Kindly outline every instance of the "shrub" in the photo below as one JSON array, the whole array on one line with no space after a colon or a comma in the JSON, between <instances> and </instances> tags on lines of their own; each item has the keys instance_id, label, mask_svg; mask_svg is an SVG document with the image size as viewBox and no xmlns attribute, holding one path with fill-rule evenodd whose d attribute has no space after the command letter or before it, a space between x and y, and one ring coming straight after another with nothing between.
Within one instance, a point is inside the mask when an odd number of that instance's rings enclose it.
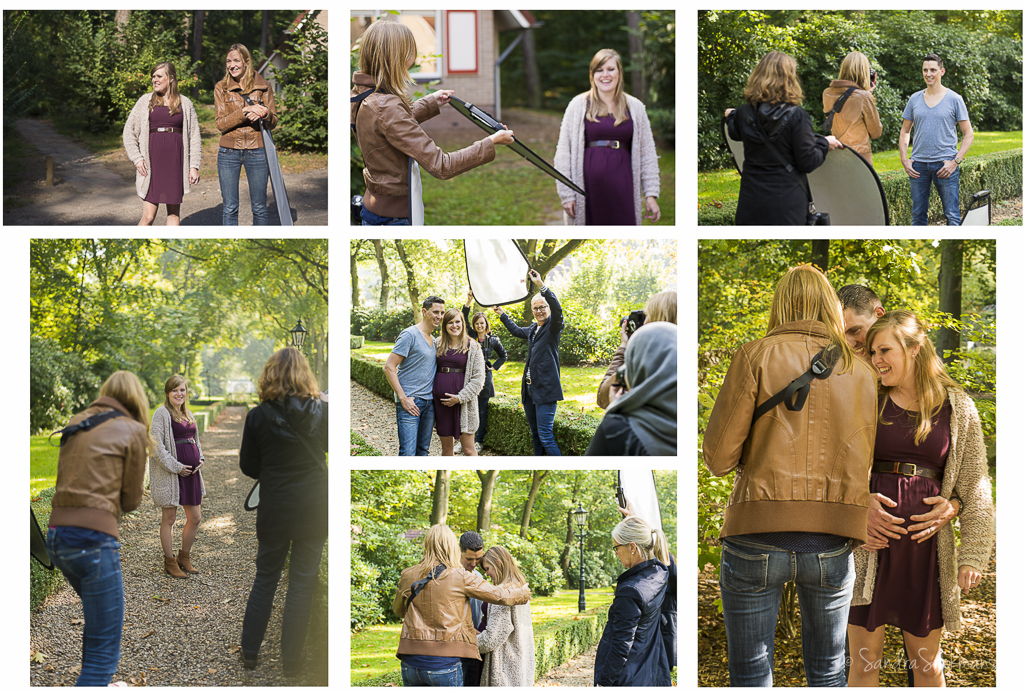
<instances>
[{"instance_id":1,"label":"shrub","mask_svg":"<svg viewBox=\"0 0 1024 693\"><path fill-rule=\"evenodd\" d=\"M616 559L605 551L589 549L585 549L584 563L585 589L614 586L618 576L622 572L622 568ZM570 562L568 574L568 588L579 590L579 568L580 556L577 542L575 550L570 553Z\"/></svg>"},{"instance_id":2,"label":"shrub","mask_svg":"<svg viewBox=\"0 0 1024 693\"><path fill-rule=\"evenodd\" d=\"M92 372L84 358L74 353L64 353L56 341L32 337L30 344L30 431L51 431L61 427L76 412L86 407L97 393L100 383L99 378Z\"/></svg>"},{"instance_id":3,"label":"shrub","mask_svg":"<svg viewBox=\"0 0 1024 693\"><path fill-rule=\"evenodd\" d=\"M365 561L357 552L353 552L351 558L351 630L357 630L378 624L383 621L384 617L376 592L377 582L380 576L380 571Z\"/></svg>"},{"instance_id":4,"label":"shrub","mask_svg":"<svg viewBox=\"0 0 1024 693\"><path fill-rule=\"evenodd\" d=\"M415 323L414 311L410 308L387 311L377 308L354 308L351 312L351 331L353 335L360 335L370 341L395 342L401 331Z\"/></svg>"},{"instance_id":5,"label":"shrub","mask_svg":"<svg viewBox=\"0 0 1024 693\"><path fill-rule=\"evenodd\" d=\"M352 335L350 338L350 349L359 349L363 348L365 338L362 336L356 336Z\"/></svg>"},{"instance_id":6,"label":"shrub","mask_svg":"<svg viewBox=\"0 0 1024 693\"><path fill-rule=\"evenodd\" d=\"M351 378L365 387L385 398L394 399L394 392L384 373L383 364L377 361L365 358L360 355L350 355Z\"/></svg>"},{"instance_id":7,"label":"shrub","mask_svg":"<svg viewBox=\"0 0 1024 693\"><path fill-rule=\"evenodd\" d=\"M352 545L353 588L357 578L355 569L357 557L378 572L375 580L363 587L372 597L382 618L388 620L398 620L392 613L393 600L402 571L418 562L422 557L422 543L407 540L401 530L392 525L378 522L362 516L357 508L353 508L351 529ZM365 574L358 579L367 580Z\"/></svg>"},{"instance_id":8,"label":"shrub","mask_svg":"<svg viewBox=\"0 0 1024 693\"><path fill-rule=\"evenodd\" d=\"M50 570L45 569L34 559L30 558L30 610L34 610L41 605L47 596L57 590L64 582L64 576L58 569ZM51 512L51 502L56 489L52 487L39 493L38 499L30 503L40 529L45 534Z\"/></svg>"},{"instance_id":9,"label":"shrub","mask_svg":"<svg viewBox=\"0 0 1024 693\"><path fill-rule=\"evenodd\" d=\"M382 456L382 453L367 442L360 434L355 431L350 431L350 447L352 456Z\"/></svg>"},{"instance_id":10,"label":"shrub","mask_svg":"<svg viewBox=\"0 0 1024 693\"><path fill-rule=\"evenodd\" d=\"M284 84L278 125L275 133L280 147L301 152L326 152L328 140L328 67L327 32L313 18L308 18L292 37L288 39L282 52L287 65L275 70L274 76Z\"/></svg>"},{"instance_id":11,"label":"shrub","mask_svg":"<svg viewBox=\"0 0 1024 693\"><path fill-rule=\"evenodd\" d=\"M549 596L562 587L563 581L559 561L558 551L546 542L535 542L519 537L518 532L510 532L496 526L482 533L485 547L497 545L506 549L513 555L519 568L529 583L533 596Z\"/></svg>"},{"instance_id":12,"label":"shrub","mask_svg":"<svg viewBox=\"0 0 1024 693\"><path fill-rule=\"evenodd\" d=\"M588 610L578 615L565 617L534 631L535 655L535 676L542 676L555 667L565 663L589 649L599 641L608 618L609 605Z\"/></svg>"}]
</instances>

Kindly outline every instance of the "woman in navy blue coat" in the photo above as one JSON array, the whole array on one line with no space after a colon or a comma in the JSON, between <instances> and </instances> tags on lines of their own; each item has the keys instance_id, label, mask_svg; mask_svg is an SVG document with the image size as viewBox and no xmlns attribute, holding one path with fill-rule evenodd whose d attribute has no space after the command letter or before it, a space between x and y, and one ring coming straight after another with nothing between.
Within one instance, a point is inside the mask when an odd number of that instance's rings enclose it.
<instances>
[{"instance_id":1,"label":"woman in navy blue coat","mask_svg":"<svg viewBox=\"0 0 1024 693\"><path fill-rule=\"evenodd\" d=\"M666 565L670 560L664 535L637 516L630 516L621 521L611 532L615 554L626 569L619 577L606 625L597 649L594 673L596 686L671 686L670 666L662 631L662 608L668 592L669 571Z\"/></svg>"},{"instance_id":2,"label":"woman in navy blue coat","mask_svg":"<svg viewBox=\"0 0 1024 693\"><path fill-rule=\"evenodd\" d=\"M553 428L557 402L564 399L560 381L559 342L564 326L562 309L553 291L544 285L537 270L530 270L529 277L541 291L532 299L532 309L536 321L526 328L517 326L498 305L494 309L511 335L528 342L528 349L521 390L522 403L531 431L534 455L561 456L560 451L555 441Z\"/></svg>"}]
</instances>

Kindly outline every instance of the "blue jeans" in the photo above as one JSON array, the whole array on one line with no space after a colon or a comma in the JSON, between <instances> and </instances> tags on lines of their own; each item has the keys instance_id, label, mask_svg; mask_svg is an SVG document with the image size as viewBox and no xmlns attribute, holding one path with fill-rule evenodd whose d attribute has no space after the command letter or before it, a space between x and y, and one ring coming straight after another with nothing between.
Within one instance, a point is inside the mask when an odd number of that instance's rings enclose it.
<instances>
[{"instance_id":1,"label":"blue jeans","mask_svg":"<svg viewBox=\"0 0 1024 693\"><path fill-rule=\"evenodd\" d=\"M947 178L939 178L936 174L943 167L943 162L926 162L912 161L912 167L921 175L917 178L910 178L912 205L912 225L928 225L928 205L931 185L933 181L939 194L947 221L947 226L959 226L961 222L959 199L959 167Z\"/></svg>"},{"instance_id":2,"label":"blue jeans","mask_svg":"<svg viewBox=\"0 0 1024 693\"><path fill-rule=\"evenodd\" d=\"M301 536L293 538L259 537L256 565L256 574L249 596L243 622L241 646L246 653L258 654L267 629L273 606L274 597L284 564L291 548L288 576L288 586L282 621L281 654L284 666L297 666L300 662L310 616L313 594L325 539Z\"/></svg>"},{"instance_id":3,"label":"blue jeans","mask_svg":"<svg viewBox=\"0 0 1024 693\"><path fill-rule=\"evenodd\" d=\"M430 447L434 424L433 398L426 398L414 397L413 401L420 412L419 416L413 416L406 411L400 402L396 402L396 414L400 451L399 456L428 456Z\"/></svg>"},{"instance_id":4,"label":"blue jeans","mask_svg":"<svg viewBox=\"0 0 1024 693\"><path fill-rule=\"evenodd\" d=\"M100 532L75 528L56 527L48 530L46 541L48 554L55 566L59 568L82 601L84 621L82 640L82 666L75 686L107 686L118 669L124 613L124 594L118 542L114 537ZM89 541L74 540L65 536L65 530L75 530L90 537Z\"/></svg>"},{"instance_id":5,"label":"blue jeans","mask_svg":"<svg viewBox=\"0 0 1024 693\"><path fill-rule=\"evenodd\" d=\"M851 543L839 549L819 554L787 551L737 537L724 539L720 568L720 585L728 645L730 686L773 686L774 638L783 586L788 581L795 581L801 610L803 653L807 686L846 686L844 644L855 576Z\"/></svg>"},{"instance_id":6,"label":"blue jeans","mask_svg":"<svg viewBox=\"0 0 1024 693\"><path fill-rule=\"evenodd\" d=\"M480 443L482 446L486 432L488 404L490 397L478 397L478 405L480 424L475 436L475 442Z\"/></svg>"},{"instance_id":7,"label":"blue jeans","mask_svg":"<svg viewBox=\"0 0 1024 693\"><path fill-rule=\"evenodd\" d=\"M459 687L463 686L463 672L461 662L449 669L437 670L426 670L413 668L402 661L401 668L403 686L438 686Z\"/></svg>"},{"instance_id":8,"label":"blue jeans","mask_svg":"<svg viewBox=\"0 0 1024 693\"><path fill-rule=\"evenodd\" d=\"M410 218L396 218L379 216L370 211L365 206L361 208L360 213L362 224L367 226L388 225L411 225Z\"/></svg>"},{"instance_id":9,"label":"blue jeans","mask_svg":"<svg viewBox=\"0 0 1024 693\"><path fill-rule=\"evenodd\" d=\"M561 456L560 450L557 445L553 432L554 420L557 406L557 402L535 404L529 394L529 386L527 386L523 401L524 410L531 432L531 438L535 456Z\"/></svg>"},{"instance_id":10,"label":"blue jeans","mask_svg":"<svg viewBox=\"0 0 1024 693\"><path fill-rule=\"evenodd\" d=\"M262 148L245 150L220 147L217 162L218 174L223 203L222 214L222 223L226 226L238 226L239 186L241 169L244 164L248 183L250 200L254 226L268 225L267 200L267 189L269 177L269 168L265 152Z\"/></svg>"}]
</instances>

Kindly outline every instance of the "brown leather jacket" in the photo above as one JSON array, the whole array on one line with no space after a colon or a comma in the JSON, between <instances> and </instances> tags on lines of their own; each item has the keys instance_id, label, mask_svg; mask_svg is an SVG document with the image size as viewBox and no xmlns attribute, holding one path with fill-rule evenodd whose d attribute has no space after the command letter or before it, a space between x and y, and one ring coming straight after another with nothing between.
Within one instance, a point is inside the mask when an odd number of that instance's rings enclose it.
<instances>
[{"instance_id":1,"label":"brown leather jacket","mask_svg":"<svg viewBox=\"0 0 1024 693\"><path fill-rule=\"evenodd\" d=\"M495 156L494 143L486 137L459 151L445 154L418 124L439 114L440 107L435 93L414 102L411 111L399 97L386 94L375 94L351 105L351 116L356 119L356 135L365 165L363 172L366 188L362 205L378 216L397 218L409 218L409 161L410 157L435 178L446 180L493 160ZM352 97L374 88L375 84L373 77L357 71L353 75Z\"/></svg>"},{"instance_id":2,"label":"brown leather jacket","mask_svg":"<svg viewBox=\"0 0 1024 693\"><path fill-rule=\"evenodd\" d=\"M55 526L73 526L96 530L118 538L117 522L121 513L136 509L141 503L147 456L146 450L148 434L145 426L129 416L110 419L89 430L81 430L68 438L59 455L56 487L49 524ZM85 410L71 418L68 425L76 424L90 416L115 409L127 415L127 410L118 400L108 397L100 397Z\"/></svg>"},{"instance_id":3,"label":"brown leather jacket","mask_svg":"<svg viewBox=\"0 0 1024 693\"><path fill-rule=\"evenodd\" d=\"M233 78L229 77L217 83L214 90L216 126L223 134L218 146L233 149L254 149L263 147L263 140L260 131L253 127L253 123L243 114L242 109L247 105L243 99L241 86ZM272 129L278 124L273 90L265 79L257 74L254 80L253 91L247 95L253 102L267 107L269 111L268 117L262 120L265 128Z\"/></svg>"},{"instance_id":4,"label":"brown leather jacket","mask_svg":"<svg viewBox=\"0 0 1024 693\"><path fill-rule=\"evenodd\" d=\"M412 654L480 659L476 636L477 632L473 624L469 598L476 598L488 603L508 605L524 604L529 601L530 593L528 586L507 588L490 584L477 571L466 571L460 567L449 569L439 580L430 580L406 608L412 585L420 578L415 566L402 571L393 606L394 613L404 618L397 654Z\"/></svg>"},{"instance_id":5,"label":"brown leather jacket","mask_svg":"<svg viewBox=\"0 0 1024 693\"><path fill-rule=\"evenodd\" d=\"M809 368L812 357L829 342L824 325L816 321L799 321L779 326L763 338L743 345L735 354L711 414L703 442L703 460L713 475L723 476L737 468L733 491L726 507L721 537L763 532L796 531L827 533L853 538L858 545L866 540L869 485L877 417L876 381L871 367L858 357L850 371L840 375L841 362L827 379L811 381L810 392L801 411L795 413L781 403L750 426L756 407L786 387Z\"/></svg>"},{"instance_id":6,"label":"brown leather jacket","mask_svg":"<svg viewBox=\"0 0 1024 693\"><path fill-rule=\"evenodd\" d=\"M869 92L858 87L846 101L841 112L834 115L831 133L845 145L853 149L872 164L871 140L881 137L883 127L874 100ZM855 82L844 80L833 80L823 94L823 112L827 113L849 87L857 87Z\"/></svg>"}]
</instances>

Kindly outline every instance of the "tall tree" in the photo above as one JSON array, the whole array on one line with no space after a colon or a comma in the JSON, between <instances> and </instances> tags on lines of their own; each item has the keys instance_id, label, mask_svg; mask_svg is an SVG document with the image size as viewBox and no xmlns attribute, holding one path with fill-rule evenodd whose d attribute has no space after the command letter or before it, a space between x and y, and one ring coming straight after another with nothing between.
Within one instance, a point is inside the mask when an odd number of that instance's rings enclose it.
<instances>
[{"instance_id":1,"label":"tall tree","mask_svg":"<svg viewBox=\"0 0 1024 693\"><path fill-rule=\"evenodd\" d=\"M946 239L941 242L941 262L938 276L939 290L939 311L950 314L957 322L962 318L962 288L964 249L965 240ZM952 352L960 347L960 331L946 327L940 327L935 347L945 363L951 363L955 358L952 354L946 355L947 351Z\"/></svg>"},{"instance_id":2,"label":"tall tree","mask_svg":"<svg viewBox=\"0 0 1024 693\"><path fill-rule=\"evenodd\" d=\"M194 11L193 59L193 63L197 63L201 62L202 55L203 35L204 11ZM192 88L192 100L198 100L199 96L199 82L197 81Z\"/></svg>"},{"instance_id":3,"label":"tall tree","mask_svg":"<svg viewBox=\"0 0 1024 693\"><path fill-rule=\"evenodd\" d=\"M481 490L477 513L477 522L476 531L481 532L490 529L491 520L492 502L494 487L499 471L497 470L490 470L484 471L478 470L476 471L481 483Z\"/></svg>"},{"instance_id":4,"label":"tall tree","mask_svg":"<svg viewBox=\"0 0 1024 693\"><path fill-rule=\"evenodd\" d=\"M269 16L270 12L266 10L261 11L262 19L261 37L260 48L261 53L265 56L267 55L267 50L269 30Z\"/></svg>"},{"instance_id":5,"label":"tall tree","mask_svg":"<svg viewBox=\"0 0 1024 693\"><path fill-rule=\"evenodd\" d=\"M640 66L643 62L643 52L640 34L640 13L636 11L626 11L626 24L629 31L628 40L630 64ZM649 100L647 92L647 85L644 79L643 71L635 68L632 72L631 80L632 84L631 93L646 104Z\"/></svg>"},{"instance_id":6,"label":"tall tree","mask_svg":"<svg viewBox=\"0 0 1024 693\"><path fill-rule=\"evenodd\" d=\"M450 471L446 470L437 470L436 472L432 495L432 508L430 516L430 525L447 524L448 510L448 505L450 490Z\"/></svg>"},{"instance_id":7,"label":"tall tree","mask_svg":"<svg viewBox=\"0 0 1024 693\"><path fill-rule=\"evenodd\" d=\"M360 306L360 299L358 269L358 260L359 252L365 240L353 240L350 245L350 268L351 290L351 303L353 308Z\"/></svg>"},{"instance_id":8,"label":"tall tree","mask_svg":"<svg viewBox=\"0 0 1024 693\"><path fill-rule=\"evenodd\" d=\"M417 284L412 260L407 254L404 243L401 239L395 239L396 248L407 275L407 288L414 313L420 304L418 284Z\"/></svg>"},{"instance_id":9,"label":"tall tree","mask_svg":"<svg viewBox=\"0 0 1024 693\"><path fill-rule=\"evenodd\" d=\"M379 304L382 310L387 310L390 287L390 280L386 261L384 257L383 244L382 240L378 239L371 239L374 249L376 258L381 276L381 286Z\"/></svg>"},{"instance_id":10,"label":"tall tree","mask_svg":"<svg viewBox=\"0 0 1024 693\"><path fill-rule=\"evenodd\" d=\"M523 55L525 82L529 108L540 109L542 92L534 34L534 29L524 29L523 34L522 51Z\"/></svg>"},{"instance_id":11,"label":"tall tree","mask_svg":"<svg viewBox=\"0 0 1024 693\"><path fill-rule=\"evenodd\" d=\"M532 474L532 481L529 495L524 506L519 536L525 539L529 528L530 520L537 494L543 481L548 477L549 470L535 470Z\"/></svg>"},{"instance_id":12,"label":"tall tree","mask_svg":"<svg viewBox=\"0 0 1024 693\"><path fill-rule=\"evenodd\" d=\"M829 240L812 240L811 263L823 272L828 272L829 260Z\"/></svg>"},{"instance_id":13,"label":"tall tree","mask_svg":"<svg viewBox=\"0 0 1024 693\"><path fill-rule=\"evenodd\" d=\"M575 250L589 241L585 239L565 240L566 241L554 240L523 239L517 241L527 258L532 268L536 270L541 275L542 279L546 278L548 272L559 264ZM532 320L532 308L529 301L524 301L522 309L522 320L528 323ZM534 286L530 283L531 291Z\"/></svg>"}]
</instances>

